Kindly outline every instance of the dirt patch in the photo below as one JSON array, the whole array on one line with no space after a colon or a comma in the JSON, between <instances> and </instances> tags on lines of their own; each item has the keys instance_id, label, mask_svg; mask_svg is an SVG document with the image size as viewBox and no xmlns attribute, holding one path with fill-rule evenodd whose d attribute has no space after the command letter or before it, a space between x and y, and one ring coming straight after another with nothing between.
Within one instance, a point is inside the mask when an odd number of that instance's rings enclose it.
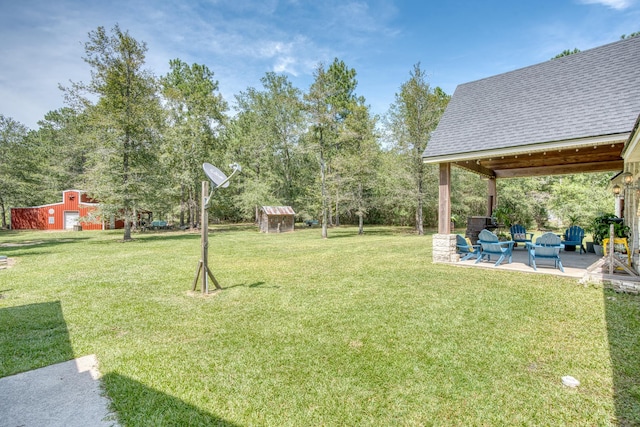
<instances>
[{"instance_id":1,"label":"dirt patch","mask_svg":"<svg viewBox=\"0 0 640 427\"><path fill-rule=\"evenodd\" d=\"M26 241L26 242L6 243L0 244L0 247L14 247L33 246L43 244L46 242L42 241Z\"/></svg>"}]
</instances>

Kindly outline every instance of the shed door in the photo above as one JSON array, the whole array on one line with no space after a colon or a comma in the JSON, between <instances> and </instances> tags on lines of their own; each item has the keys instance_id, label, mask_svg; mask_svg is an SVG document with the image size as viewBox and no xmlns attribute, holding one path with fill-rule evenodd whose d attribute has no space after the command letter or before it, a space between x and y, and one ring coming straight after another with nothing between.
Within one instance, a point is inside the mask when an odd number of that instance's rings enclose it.
<instances>
[{"instance_id":1,"label":"shed door","mask_svg":"<svg viewBox=\"0 0 640 427\"><path fill-rule=\"evenodd\" d=\"M77 226L79 222L79 212L73 212L65 211L64 214L64 222L65 226L64 228L68 230L73 228L76 224Z\"/></svg>"}]
</instances>

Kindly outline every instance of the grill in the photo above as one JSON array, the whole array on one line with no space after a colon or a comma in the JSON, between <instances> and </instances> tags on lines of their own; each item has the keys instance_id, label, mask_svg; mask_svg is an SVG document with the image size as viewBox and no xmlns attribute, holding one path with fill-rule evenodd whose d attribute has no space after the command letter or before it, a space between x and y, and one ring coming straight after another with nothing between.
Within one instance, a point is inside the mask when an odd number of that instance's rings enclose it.
<instances>
[{"instance_id":1,"label":"grill","mask_svg":"<svg viewBox=\"0 0 640 427\"><path fill-rule=\"evenodd\" d=\"M492 217L478 216L467 217L467 227L465 237L467 237L471 240L473 244L477 244L479 233L484 229L493 230L497 228L497 225L493 221Z\"/></svg>"}]
</instances>

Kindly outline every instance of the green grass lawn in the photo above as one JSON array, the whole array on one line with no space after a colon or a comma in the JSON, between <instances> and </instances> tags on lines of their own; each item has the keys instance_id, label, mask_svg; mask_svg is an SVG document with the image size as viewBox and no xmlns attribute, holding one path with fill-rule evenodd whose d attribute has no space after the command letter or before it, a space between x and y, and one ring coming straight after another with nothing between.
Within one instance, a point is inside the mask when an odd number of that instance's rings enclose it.
<instances>
[{"instance_id":1,"label":"green grass lawn","mask_svg":"<svg viewBox=\"0 0 640 427\"><path fill-rule=\"evenodd\" d=\"M403 228L369 227L363 237L350 227L329 230L329 240L320 239L320 229L301 229L289 234L259 234L254 227L212 227L209 265L224 290L208 297L189 292L200 255L200 235L180 232L136 234L133 242L121 243L121 232L0 232L0 253L15 259L14 267L0 271L0 377L90 354L97 354L107 393L122 425L336 426L351 425L455 425L478 426L515 425L640 425L640 298L576 284L575 280L559 277L431 264L431 236L418 236ZM576 390L562 386L563 375L574 375L582 383Z\"/></svg>"}]
</instances>

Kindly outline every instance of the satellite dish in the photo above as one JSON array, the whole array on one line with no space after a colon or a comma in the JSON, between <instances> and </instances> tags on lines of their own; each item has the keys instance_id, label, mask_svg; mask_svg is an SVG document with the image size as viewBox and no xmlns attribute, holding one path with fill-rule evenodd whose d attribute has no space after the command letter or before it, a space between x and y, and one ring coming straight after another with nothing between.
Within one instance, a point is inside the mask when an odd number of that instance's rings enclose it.
<instances>
[{"instance_id":1,"label":"satellite dish","mask_svg":"<svg viewBox=\"0 0 640 427\"><path fill-rule=\"evenodd\" d=\"M209 163L204 163L203 166L204 171L208 178L214 183L216 188L219 187L225 188L229 186L229 181L226 175L220 170L216 167Z\"/></svg>"}]
</instances>

